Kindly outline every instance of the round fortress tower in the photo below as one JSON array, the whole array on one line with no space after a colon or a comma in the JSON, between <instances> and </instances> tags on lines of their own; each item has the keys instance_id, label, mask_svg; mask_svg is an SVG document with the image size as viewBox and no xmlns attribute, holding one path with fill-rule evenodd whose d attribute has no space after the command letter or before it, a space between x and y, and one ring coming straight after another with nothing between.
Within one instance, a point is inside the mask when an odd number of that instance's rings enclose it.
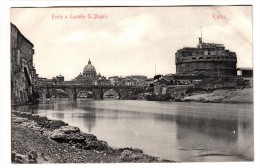
<instances>
[{"instance_id":1,"label":"round fortress tower","mask_svg":"<svg viewBox=\"0 0 260 168\"><path fill-rule=\"evenodd\" d=\"M237 57L235 52L232 52L228 50L226 50L223 44L207 43L202 42L202 37L199 38L199 43L197 47L185 47L176 51L175 55L176 73L179 74L193 74L197 72L202 73L208 74L211 76L236 76L237 74L236 66L237 62Z\"/></svg>"}]
</instances>

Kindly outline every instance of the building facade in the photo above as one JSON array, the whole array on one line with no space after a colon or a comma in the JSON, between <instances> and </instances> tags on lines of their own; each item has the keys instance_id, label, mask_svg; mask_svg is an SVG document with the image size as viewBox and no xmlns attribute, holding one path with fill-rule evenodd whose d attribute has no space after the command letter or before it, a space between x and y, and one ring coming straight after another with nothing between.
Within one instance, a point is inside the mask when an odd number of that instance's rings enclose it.
<instances>
[{"instance_id":1,"label":"building facade","mask_svg":"<svg viewBox=\"0 0 260 168\"><path fill-rule=\"evenodd\" d=\"M24 103L31 100L32 98L32 87L34 82L36 82L34 77L37 77L36 71L33 66L33 62L34 46L19 30L15 25L11 23L11 103L13 104L17 104Z\"/></svg>"}]
</instances>

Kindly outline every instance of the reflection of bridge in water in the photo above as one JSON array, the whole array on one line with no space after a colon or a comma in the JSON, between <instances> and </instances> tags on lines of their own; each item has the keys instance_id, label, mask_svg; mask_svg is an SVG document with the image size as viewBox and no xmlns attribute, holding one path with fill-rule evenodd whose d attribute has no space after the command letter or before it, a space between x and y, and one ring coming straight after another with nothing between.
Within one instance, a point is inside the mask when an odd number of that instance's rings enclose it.
<instances>
[{"instance_id":1,"label":"reflection of bridge in water","mask_svg":"<svg viewBox=\"0 0 260 168\"><path fill-rule=\"evenodd\" d=\"M78 99L77 98L78 93L82 91L89 91L93 93L95 99L103 99L104 95L105 92L112 89L118 93L119 99L130 93L134 93L137 91L143 91L146 89L142 86L136 86L116 85L97 85L71 84L70 85L66 84L49 84L45 85L39 86L34 86L34 90L35 90L40 94L43 99L50 98L53 92L57 90L58 89L64 90L69 96L69 99L74 100Z\"/></svg>"}]
</instances>

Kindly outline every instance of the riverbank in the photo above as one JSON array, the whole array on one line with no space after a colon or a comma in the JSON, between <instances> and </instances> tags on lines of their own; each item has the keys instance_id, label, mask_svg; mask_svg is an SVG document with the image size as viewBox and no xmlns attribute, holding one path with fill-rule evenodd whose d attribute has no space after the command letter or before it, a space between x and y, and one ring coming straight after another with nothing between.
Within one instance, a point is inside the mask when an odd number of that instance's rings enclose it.
<instances>
[{"instance_id":1,"label":"riverbank","mask_svg":"<svg viewBox=\"0 0 260 168\"><path fill-rule=\"evenodd\" d=\"M33 114L16 111L12 111L12 163L115 163L130 162L139 163L162 162L170 162L167 160L162 160L158 158L144 154L141 149L125 148L113 149L104 141L100 140L94 135L81 132L79 128L71 126L64 122L59 120L50 120L46 117Z\"/></svg>"},{"instance_id":2,"label":"riverbank","mask_svg":"<svg viewBox=\"0 0 260 168\"><path fill-rule=\"evenodd\" d=\"M192 101L196 102L209 103L248 103L252 104L253 102L253 88L246 88L244 89L222 89L211 91L196 91L189 93L185 93L188 91L184 90L176 93L175 92L169 93L162 95L158 95L153 92L142 93L137 96L137 100L156 101L165 101L188 102Z\"/></svg>"},{"instance_id":3,"label":"riverbank","mask_svg":"<svg viewBox=\"0 0 260 168\"><path fill-rule=\"evenodd\" d=\"M253 103L253 88L246 88L244 89L228 89L216 90L212 92L208 93L194 93L186 95L182 98L181 97L180 101L186 101L184 102L191 101L199 102L220 103Z\"/></svg>"}]
</instances>

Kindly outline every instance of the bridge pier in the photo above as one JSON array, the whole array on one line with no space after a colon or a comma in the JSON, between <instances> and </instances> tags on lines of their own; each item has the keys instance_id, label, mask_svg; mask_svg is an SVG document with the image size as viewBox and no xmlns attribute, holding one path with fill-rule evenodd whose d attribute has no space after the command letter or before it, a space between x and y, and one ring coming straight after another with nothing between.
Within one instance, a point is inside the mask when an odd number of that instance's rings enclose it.
<instances>
[{"instance_id":1,"label":"bridge pier","mask_svg":"<svg viewBox=\"0 0 260 168\"><path fill-rule=\"evenodd\" d=\"M100 99L103 99L103 94L104 93L100 94Z\"/></svg>"},{"instance_id":2,"label":"bridge pier","mask_svg":"<svg viewBox=\"0 0 260 168\"><path fill-rule=\"evenodd\" d=\"M77 100L77 95L75 94L70 94L69 96L69 100Z\"/></svg>"},{"instance_id":3,"label":"bridge pier","mask_svg":"<svg viewBox=\"0 0 260 168\"><path fill-rule=\"evenodd\" d=\"M103 99L103 90L100 88L95 88L97 89L92 89L93 94L94 92L95 98L95 99L99 100Z\"/></svg>"},{"instance_id":4,"label":"bridge pier","mask_svg":"<svg viewBox=\"0 0 260 168\"><path fill-rule=\"evenodd\" d=\"M103 94L99 93L95 93L95 99L99 100L103 99Z\"/></svg>"},{"instance_id":5,"label":"bridge pier","mask_svg":"<svg viewBox=\"0 0 260 168\"><path fill-rule=\"evenodd\" d=\"M48 98L49 98L49 94L47 89L43 89L42 96L43 101L44 100Z\"/></svg>"},{"instance_id":6,"label":"bridge pier","mask_svg":"<svg viewBox=\"0 0 260 168\"><path fill-rule=\"evenodd\" d=\"M42 98L43 100L46 99L46 94L44 93L42 93Z\"/></svg>"},{"instance_id":7,"label":"bridge pier","mask_svg":"<svg viewBox=\"0 0 260 168\"><path fill-rule=\"evenodd\" d=\"M104 99L103 98L103 94L99 93L101 94L96 94L95 97L95 99L100 100Z\"/></svg>"}]
</instances>

